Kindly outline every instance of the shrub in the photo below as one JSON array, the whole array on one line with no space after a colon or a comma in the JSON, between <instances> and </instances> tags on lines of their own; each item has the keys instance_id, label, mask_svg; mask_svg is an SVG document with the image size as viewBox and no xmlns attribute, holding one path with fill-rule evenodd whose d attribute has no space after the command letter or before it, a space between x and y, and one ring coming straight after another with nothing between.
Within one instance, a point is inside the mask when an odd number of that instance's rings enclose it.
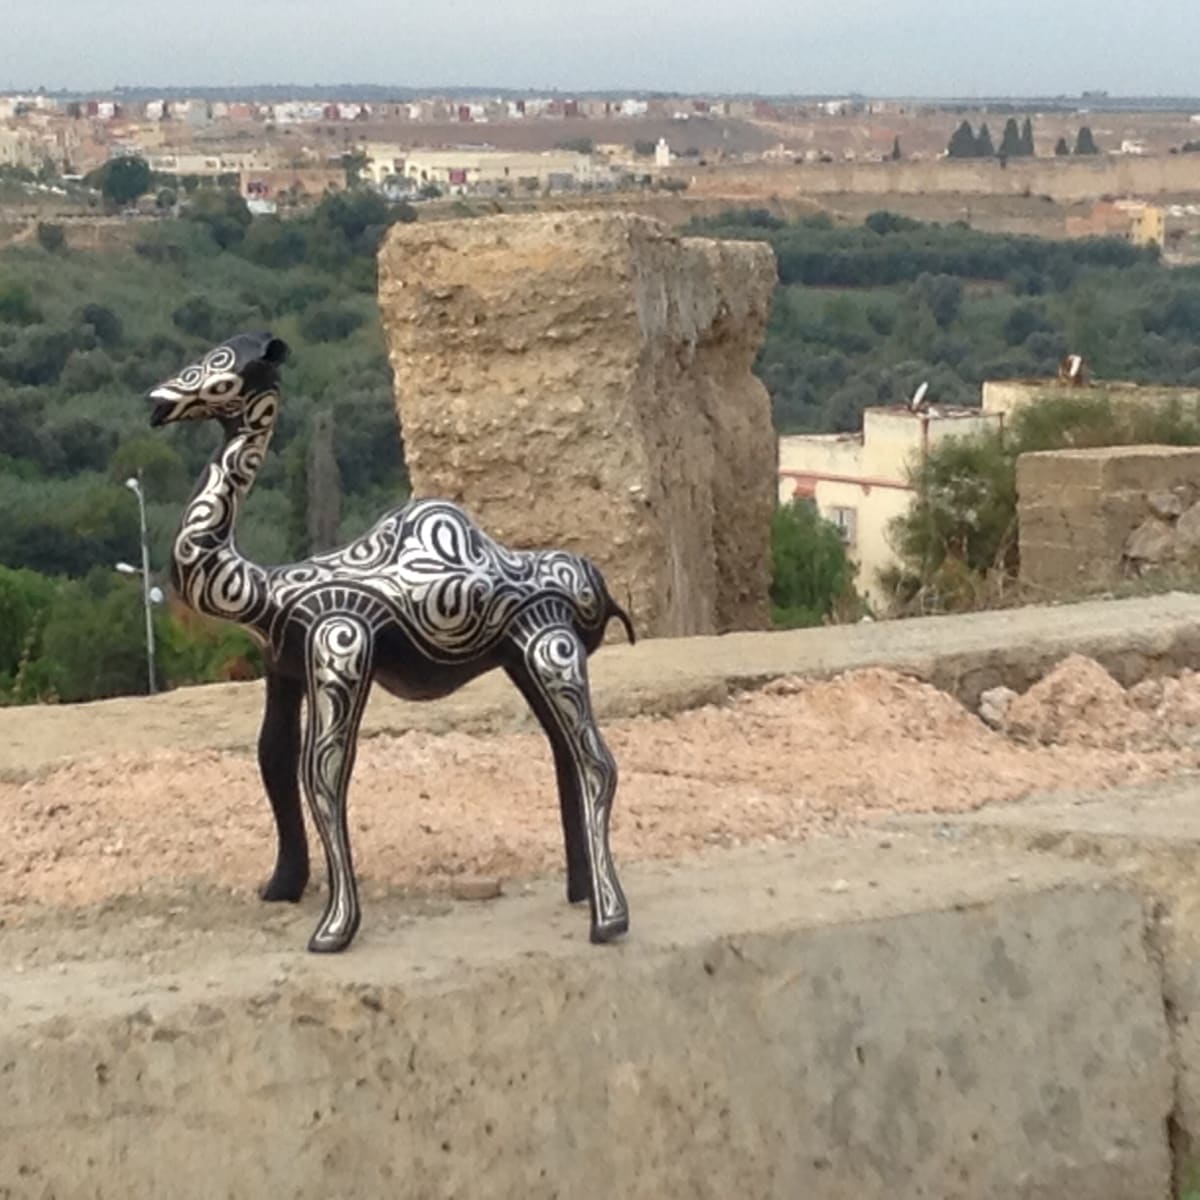
<instances>
[{"instance_id":1,"label":"shrub","mask_svg":"<svg viewBox=\"0 0 1200 1200\"><path fill-rule=\"evenodd\" d=\"M364 322L366 318L358 310L342 306L311 309L300 321L301 331L306 339L317 342L331 342L344 340L357 330Z\"/></svg>"},{"instance_id":2,"label":"shrub","mask_svg":"<svg viewBox=\"0 0 1200 1200\"><path fill-rule=\"evenodd\" d=\"M773 622L779 627L790 628L820 625L832 615L836 606L853 596L852 582L854 570L838 529L820 516L812 503L795 501L776 509L772 522L772 582L770 592Z\"/></svg>"},{"instance_id":3,"label":"shrub","mask_svg":"<svg viewBox=\"0 0 1200 1200\"><path fill-rule=\"evenodd\" d=\"M37 228L37 239L41 247L49 253L56 253L63 250L66 244L65 232L62 226L58 224L39 222Z\"/></svg>"}]
</instances>

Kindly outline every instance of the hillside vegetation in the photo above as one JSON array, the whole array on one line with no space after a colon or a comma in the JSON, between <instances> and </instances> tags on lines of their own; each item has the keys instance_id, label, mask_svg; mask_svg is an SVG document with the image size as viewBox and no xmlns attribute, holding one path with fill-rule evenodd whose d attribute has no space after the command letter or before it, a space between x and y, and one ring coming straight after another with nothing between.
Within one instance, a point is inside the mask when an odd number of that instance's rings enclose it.
<instances>
[{"instance_id":1,"label":"hillside vegetation","mask_svg":"<svg viewBox=\"0 0 1200 1200\"><path fill-rule=\"evenodd\" d=\"M768 240L778 256L780 287L758 369L773 398L776 426L783 433L857 430L864 407L905 402L920 381L929 380L931 398L944 403L978 404L983 380L1053 375L1066 352L1083 354L1096 377L1200 385L1200 269L1163 268L1154 249L1139 249L1117 239L1052 240L985 234L960 225L928 225L882 211L856 226L835 225L824 216L786 224L763 210L738 210L716 219L694 222L689 231L712 236Z\"/></svg>"},{"instance_id":2,"label":"hillside vegetation","mask_svg":"<svg viewBox=\"0 0 1200 1200\"><path fill-rule=\"evenodd\" d=\"M139 562L137 503L122 481L140 470L148 503L152 574L164 583L171 536L193 482L219 439L211 425L150 431L144 391L235 330L269 327L292 345L280 427L239 532L240 545L260 562L285 561L361 531L380 510L407 497L408 484L375 294L375 252L388 223L417 215L361 190L330 197L304 218L253 218L237 196L219 191L196 192L184 217L150 222L129 251L73 252L47 227L37 241L0 252L0 703L101 697L146 689L140 582L115 573L116 561ZM787 225L762 212L741 211L695 225L697 233L770 240L778 256L782 282L758 368L772 395L780 431L854 430L866 405L903 401L922 378L941 402L976 403L983 378L1052 373L1065 351L1081 351L1097 374L1200 384L1200 272L1164 270L1153 254L1115 241L1052 242L993 236L876 213L860 226L839 226L820 218ZM788 623L825 619L844 599L844 577L826 530L780 519L775 605ZM158 612L160 686L256 673L258 654L237 630L195 619L170 606ZM820 572L793 571L787 557L819 546Z\"/></svg>"},{"instance_id":3,"label":"hillside vegetation","mask_svg":"<svg viewBox=\"0 0 1200 1200\"><path fill-rule=\"evenodd\" d=\"M140 471L147 500L151 562L157 579L165 576L170 540L194 481L220 438L212 424L151 432L145 391L234 331L269 327L292 346L279 429L240 530L240 545L259 561L284 561L309 552L317 529L358 533L381 508L406 498L408 486L375 296L375 250L393 212L381 199L365 192L329 198L304 220L253 219L237 196L213 192L197 200L187 219L153 222L131 251L97 254L70 252L50 240L0 251L0 576L0 700L81 699L146 688L139 582L115 574L116 561L139 562L137 503L122 481ZM255 668L255 656L241 635L160 614L162 683L179 683ZM332 445L334 462L315 462L321 478L339 484L309 497L309 463Z\"/></svg>"}]
</instances>

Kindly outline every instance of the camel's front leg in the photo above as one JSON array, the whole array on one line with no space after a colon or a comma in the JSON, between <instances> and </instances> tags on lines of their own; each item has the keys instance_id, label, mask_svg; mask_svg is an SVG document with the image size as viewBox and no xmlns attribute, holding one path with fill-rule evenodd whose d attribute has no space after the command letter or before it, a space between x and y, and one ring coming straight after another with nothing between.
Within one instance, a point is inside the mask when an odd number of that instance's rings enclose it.
<instances>
[{"instance_id":1,"label":"camel's front leg","mask_svg":"<svg viewBox=\"0 0 1200 1200\"><path fill-rule=\"evenodd\" d=\"M275 869L270 879L259 891L263 900L299 902L309 880L309 856L302 812L298 777L300 749L300 719L304 688L303 682L268 673L266 680L265 710L258 743L258 759L263 780L272 808L277 831L277 855Z\"/></svg>"},{"instance_id":2,"label":"camel's front leg","mask_svg":"<svg viewBox=\"0 0 1200 1200\"><path fill-rule=\"evenodd\" d=\"M357 737L371 681L373 642L370 627L349 615L332 615L321 618L308 633L306 658L308 711L301 759L301 776L310 809L324 847L328 871L329 901L308 947L313 952L335 952L347 948L358 928L360 913L347 827L347 792L356 752Z\"/></svg>"}]
</instances>

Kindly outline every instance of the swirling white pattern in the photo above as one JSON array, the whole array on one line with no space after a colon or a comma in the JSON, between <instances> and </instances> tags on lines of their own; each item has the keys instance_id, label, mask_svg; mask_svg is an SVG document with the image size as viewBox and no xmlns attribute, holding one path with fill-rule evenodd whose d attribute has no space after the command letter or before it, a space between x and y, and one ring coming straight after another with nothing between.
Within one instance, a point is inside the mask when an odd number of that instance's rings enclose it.
<instances>
[{"instance_id":1,"label":"swirling white pattern","mask_svg":"<svg viewBox=\"0 0 1200 1200\"><path fill-rule=\"evenodd\" d=\"M386 515L365 535L339 550L316 556L304 563L269 570L268 584L276 610L271 639L277 642L289 621L312 619L323 609L311 602L315 591L332 582L359 584L378 604L373 622L399 622L430 659L450 663L476 658L502 639L514 618L528 605L552 595L570 604L576 626L586 630L598 628L604 619L603 590L594 567L584 559L561 551L516 552L501 546L482 532L459 507L443 500L421 500Z\"/></svg>"},{"instance_id":2,"label":"swirling white pattern","mask_svg":"<svg viewBox=\"0 0 1200 1200\"><path fill-rule=\"evenodd\" d=\"M278 411L275 369L287 352L282 342L265 335L239 335L153 392L156 423L209 417L221 421L226 436L192 496L175 540L172 568L176 588L194 610L242 624L263 642L272 679L263 730L298 730L301 696L282 700L299 679L307 691L307 719L298 762L290 751L290 765L270 760L271 742L260 742L260 757L280 836L280 867L269 897L298 899L309 877L297 789L298 775L323 844L330 878L330 897L309 948L340 951L352 940L360 917L347 829L346 802L361 717L374 672L386 644L389 670L420 698L446 694L477 674L502 664L533 707L554 747L568 860L568 899L590 901L593 941L606 941L628 929L628 912L609 850L609 819L617 782L616 765L601 736L591 709L586 660L614 614L632 628L591 561L561 550L515 551L489 538L460 507L444 500L417 500L386 514L362 536L339 549L292 564L263 569L240 554L233 538L239 511L268 450ZM398 630L405 634L401 651L379 639Z\"/></svg>"}]
</instances>

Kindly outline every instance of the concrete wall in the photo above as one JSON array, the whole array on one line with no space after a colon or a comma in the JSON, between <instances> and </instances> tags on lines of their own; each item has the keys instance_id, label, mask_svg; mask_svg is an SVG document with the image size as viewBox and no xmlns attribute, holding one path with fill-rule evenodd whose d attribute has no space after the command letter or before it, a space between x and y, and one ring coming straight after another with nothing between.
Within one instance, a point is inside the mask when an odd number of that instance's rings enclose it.
<instances>
[{"instance_id":1,"label":"concrete wall","mask_svg":"<svg viewBox=\"0 0 1200 1200\"><path fill-rule=\"evenodd\" d=\"M650 867L627 873L637 931L620 947L590 948L555 885L523 897L379 930L336 961L247 943L239 957L212 958L221 944L198 936L153 969L89 961L0 972L5 1002L0 1011L0 1179L6 1200L144 1200L489 1197L611 1196L668 1200L715 1196L883 1200L921 1196L947 1200L1154 1200L1167 1194L1171 1171L1166 1132L1173 1080L1159 972L1144 940L1142 902L1098 871L1009 852L964 854L933 839L880 848L874 838L855 846L853 886L833 886L848 867L839 844L715 856L664 876ZM145 950L161 957L164 935L144 934Z\"/></svg>"},{"instance_id":2,"label":"concrete wall","mask_svg":"<svg viewBox=\"0 0 1200 1200\"><path fill-rule=\"evenodd\" d=\"M1096 199L1106 195L1179 195L1200 192L1200 164L1193 155L1146 157L1100 155L1090 160L1041 158L1031 161L1011 161L1003 168L994 160L939 160L930 162L842 163L753 168L715 169L690 176L690 194L718 193L733 197L744 194L818 195L842 192L878 195L952 193L970 195L1048 195L1060 203Z\"/></svg>"},{"instance_id":3,"label":"concrete wall","mask_svg":"<svg viewBox=\"0 0 1200 1200\"><path fill-rule=\"evenodd\" d=\"M1020 582L1050 592L1077 592L1107 588L1122 577L1132 534L1148 520L1157 520L1154 497L1175 496L1180 513L1193 502L1200 489L1200 449L1187 447L1133 446L1021 454L1017 462Z\"/></svg>"},{"instance_id":4,"label":"concrete wall","mask_svg":"<svg viewBox=\"0 0 1200 1200\"><path fill-rule=\"evenodd\" d=\"M982 408L986 413L1009 414L1027 405L1050 400L1068 399L1081 400L1106 400L1115 404L1157 405L1176 404L1192 410L1200 409L1200 388L1108 381L1080 388L1068 386L1051 379L984 381L982 388Z\"/></svg>"},{"instance_id":5,"label":"concrete wall","mask_svg":"<svg viewBox=\"0 0 1200 1200\"><path fill-rule=\"evenodd\" d=\"M854 476L862 473L863 438L861 434L848 434L784 435L778 439L779 450L778 459L780 473L792 474L828 473Z\"/></svg>"},{"instance_id":6,"label":"concrete wall","mask_svg":"<svg viewBox=\"0 0 1200 1200\"><path fill-rule=\"evenodd\" d=\"M969 832L992 843L1072 860L1082 859L1116 869L1147 895L1147 940L1162 963L1164 999L1176 1067L1175 1104L1167 1125L1185 1200L1192 1198L1200 1172L1200 959L1200 816L1194 778L1185 777L1150 785L1130 786L1090 796L1042 797L1025 804L998 806L953 818L951 827L939 818L941 832L956 839ZM906 829L929 829L929 820L912 817L899 823Z\"/></svg>"}]
</instances>

